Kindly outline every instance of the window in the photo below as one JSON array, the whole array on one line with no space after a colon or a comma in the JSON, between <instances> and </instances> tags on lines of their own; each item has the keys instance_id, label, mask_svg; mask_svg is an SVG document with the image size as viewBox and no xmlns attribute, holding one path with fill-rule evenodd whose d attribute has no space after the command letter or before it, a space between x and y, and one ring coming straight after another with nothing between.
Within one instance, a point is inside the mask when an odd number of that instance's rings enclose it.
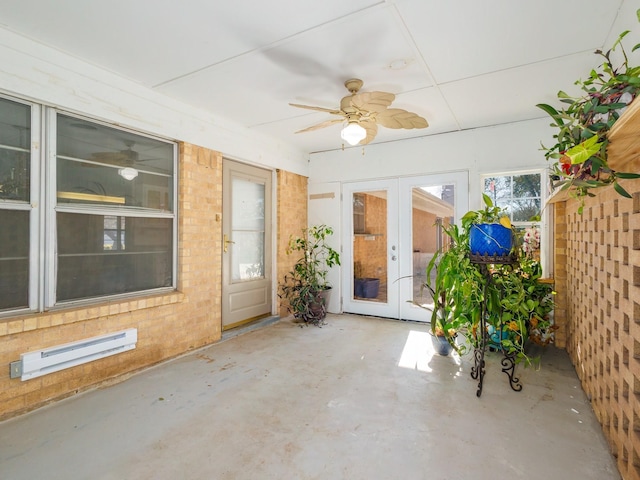
<instances>
[{"instance_id":1,"label":"window","mask_svg":"<svg viewBox=\"0 0 640 480\"><path fill-rule=\"evenodd\" d=\"M172 143L47 109L42 125L38 125L42 116L32 114L40 108L0 98L0 220L3 226L0 237L0 311L24 308L42 310L62 303L161 288L172 288L175 284L175 177L176 145ZM30 151L38 136L29 135L32 130L45 132L45 148Z\"/></svg>"},{"instance_id":2,"label":"window","mask_svg":"<svg viewBox=\"0 0 640 480\"><path fill-rule=\"evenodd\" d=\"M543 194L542 172L525 172L491 176L484 176L482 180L483 184L483 192L491 198L495 205L505 209L509 215L513 226L521 232L524 240L523 248L537 259L541 260L544 270L546 261L542 255L544 234L544 222L542 218Z\"/></svg>"}]
</instances>

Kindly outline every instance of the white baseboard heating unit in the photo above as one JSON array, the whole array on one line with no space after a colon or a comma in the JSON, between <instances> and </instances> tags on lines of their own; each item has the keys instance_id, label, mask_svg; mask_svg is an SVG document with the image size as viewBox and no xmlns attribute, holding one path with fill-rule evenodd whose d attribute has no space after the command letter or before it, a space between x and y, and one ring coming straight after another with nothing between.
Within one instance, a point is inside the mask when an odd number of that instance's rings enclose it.
<instances>
[{"instance_id":1,"label":"white baseboard heating unit","mask_svg":"<svg viewBox=\"0 0 640 480\"><path fill-rule=\"evenodd\" d=\"M110 356L130 350L135 348L137 341L137 329L134 328L52 347L37 351L21 354L21 359L10 364L11 379L20 377L23 381Z\"/></svg>"}]
</instances>

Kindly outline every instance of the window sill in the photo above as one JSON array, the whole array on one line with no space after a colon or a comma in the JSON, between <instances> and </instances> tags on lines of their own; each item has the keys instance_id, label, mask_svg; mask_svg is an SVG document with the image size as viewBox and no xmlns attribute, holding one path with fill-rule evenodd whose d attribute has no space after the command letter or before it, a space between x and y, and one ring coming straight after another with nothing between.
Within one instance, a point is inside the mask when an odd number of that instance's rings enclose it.
<instances>
[{"instance_id":1,"label":"window sill","mask_svg":"<svg viewBox=\"0 0 640 480\"><path fill-rule=\"evenodd\" d=\"M173 290L171 292L106 301L79 306L76 304L72 307L68 304L49 311L40 313L28 312L20 312L12 316L0 318L0 337L15 334L46 328L102 318L147 309L182 303L184 299L184 293Z\"/></svg>"}]
</instances>

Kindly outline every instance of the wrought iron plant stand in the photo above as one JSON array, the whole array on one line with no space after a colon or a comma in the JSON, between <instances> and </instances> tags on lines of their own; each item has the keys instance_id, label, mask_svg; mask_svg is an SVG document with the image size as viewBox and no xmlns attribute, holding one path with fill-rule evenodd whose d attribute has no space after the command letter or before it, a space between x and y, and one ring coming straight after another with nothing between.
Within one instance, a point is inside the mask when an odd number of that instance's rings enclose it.
<instances>
[{"instance_id":1,"label":"wrought iron plant stand","mask_svg":"<svg viewBox=\"0 0 640 480\"><path fill-rule=\"evenodd\" d=\"M471 370L471 376L474 380L478 380L478 388L476 393L477 397L481 397L485 372L485 351L492 343L487 328L487 295L490 284L494 285L495 275L500 275L490 269L490 265L502 264L512 268L517 261L512 255L502 256L491 256L470 254L469 257L471 262L477 265L486 280L483 293L484 300L481 310L479 333L479 337L474 348L474 366ZM503 352L503 358L501 359L502 371L508 376L510 387L515 391L521 391L523 387L520 383L519 378L515 376L515 354L509 353L501 347L500 342L502 338L503 328L501 315L497 322L497 334L498 342L495 348Z\"/></svg>"}]
</instances>

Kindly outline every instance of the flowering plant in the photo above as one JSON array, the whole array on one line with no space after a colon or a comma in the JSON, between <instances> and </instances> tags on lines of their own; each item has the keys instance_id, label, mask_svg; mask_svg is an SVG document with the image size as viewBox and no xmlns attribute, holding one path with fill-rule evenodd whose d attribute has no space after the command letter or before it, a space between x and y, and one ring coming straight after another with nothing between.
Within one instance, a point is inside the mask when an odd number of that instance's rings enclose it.
<instances>
[{"instance_id":1,"label":"flowering plant","mask_svg":"<svg viewBox=\"0 0 640 480\"><path fill-rule=\"evenodd\" d=\"M552 127L558 128L558 132L554 136L556 144L548 148L542 145L547 160L554 160L551 170L552 187L567 190L575 197L583 200L585 196L593 196L589 189L610 185L621 195L630 198L630 194L618 183L618 179L631 178L640 178L639 174L614 171L607 164L608 134L611 128L640 91L640 67L629 67L627 55L621 41L630 31L623 31L609 51L596 50L595 53L605 59L597 69L592 70L586 80L579 80L574 83L582 89L583 95L579 97L571 97L563 91L558 92L557 96L560 102L569 106L559 110L547 104L536 105L553 118ZM623 60L621 66L615 67L611 58L612 54L619 47ZM640 22L640 8L636 13ZM633 47L632 51L640 48L639 44ZM578 211L582 212L582 204Z\"/></svg>"},{"instance_id":2,"label":"flowering plant","mask_svg":"<svg viewBox=\"0 0 640 480\"><path fill-rule=\"evenodd\" d=\"M522 248L525 254L530 257L540 248L540 231L537 226L533 226L525 229L522 239Z\"/></svg>"}]
</instances>

